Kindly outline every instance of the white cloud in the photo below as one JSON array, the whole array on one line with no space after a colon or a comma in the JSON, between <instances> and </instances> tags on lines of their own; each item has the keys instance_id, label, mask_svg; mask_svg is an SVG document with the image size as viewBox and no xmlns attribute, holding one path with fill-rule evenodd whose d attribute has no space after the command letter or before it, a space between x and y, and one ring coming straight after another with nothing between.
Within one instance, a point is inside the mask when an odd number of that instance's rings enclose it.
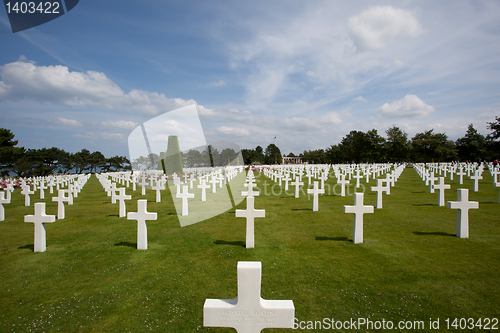
<instances>
[{"instance_id":1,"label":"white cloud","mask_svg":"<svg viewBox=\"0 0 500 333\"><path fill-rule=\"evenodd\" d=\"M99 124L104 127L111 127L123 129L133 129L139 125L138 123L131 121L126 121L120 120L118 121L104 121Z\"/></svg>"},{"instance_id":2,"label":"white cloud","mask_svg":"<svg viewBox=\"0 0 500 333\"><path fill-rule=\"evenodd\" d=\"M402 100L398 100L394 101L390 104L386 103L379 107L375 115L390 117L410 117L417 118L424 117L431 113L435 111L434 107L426 104L419 98L415 95L407 94Z\"/></svg>"},{"instance_id":3,"label":"white cloud","mask_svg":"<svg viewBox=\"0 0 500 333\"><path fill-rule=\"evenodd\" d=\"M357 97L352 99L354 101L359 101L367 103L366 102L368 101L360 95L360 96Z\"/></svg>"},{"instance_id":4,"label":"white cloud","mask_svg":"<svg viewBox=\"0 0 500 333\"><path fill-rule=\"evenodd\" d=\"M217 87L225 86L225 84L224 80L218 80L220 81L216 81L208 83L208 86Z\"/></svg>"},{"instance_id":5,"label":"white cloud","mask_svg":"<svg viewBox=\"0 0 500 333\"><path fill-rule=\"evenodd\" d=\"M382 49L392 42L418 36L422 31L420 24L413 14L409 10L394 8L391 6L375 6L364 11L360 14L349 19L348 24L350 35L359 51L374 50Z\"/></svg>"},{"instance_id":6,"label":"white cloud","mask_svg":"<svg viewBox=\"0 0 500 333\"><path fill-rule=\"evenodd\" d=\"M342 120L340 118L339 114L336 112L331 112L324 115L319 119L321 123L332 124L338 124L342 123Z\"/></svg>"},{"instance_id":7,"label":"white cloud","mask_svg":"<svg viewBox=\"0 0 500 333\"><path fill-rule=\"evenodd\" d=\"M248 136L250 132L248 131L250 130L242 128L225 126L221 126L217 128L218 131L224 134L238 136Z\"/></svg>"},{"instance_id":8,"label":"white cloud","mask_svg":"<svg viewBox=\"0 0 500 333\"><path fill-rule=\"evenodd\" d=\"M53 120L54 123L66 126L73 126L78 127L82 126L82 123L79 121L71 119L61 118L57 118Z\"/></svg>"},{"instance_id":9,"label":"white cloud","mask_svg":"<svg viewBox=\"0 0 500 333\"><path fill-rule=\"evenodd\" d=\"M0 67L0 75L2 79L0 83L0 100L16 100L29 99L47 101L61 105L77 107L102 108L136 112L142 114L155 115L196 103L192 100L185 100L177 98L168 98L163 94L138 90L133 90L126 94L122 91L120 87L111 80L107 78L105 74L93 71L81 72L70 72L66 66L37 66L32 63L24 61L17 61Z\"/></svg>"},{"instance_id":10,"label":"white cloud","mask_svg":"<svg viewBox=\"0 0 500 333\"><path fill-rule=\"evenodd\" d=\"M73 137L89 139L94 140L102 140L100 139L108 140L112 141L125 142L125 136L121 133L96 132L87 132L83 134L78 133L74 134L72 134Z\"/></svg>"}]
</instances>

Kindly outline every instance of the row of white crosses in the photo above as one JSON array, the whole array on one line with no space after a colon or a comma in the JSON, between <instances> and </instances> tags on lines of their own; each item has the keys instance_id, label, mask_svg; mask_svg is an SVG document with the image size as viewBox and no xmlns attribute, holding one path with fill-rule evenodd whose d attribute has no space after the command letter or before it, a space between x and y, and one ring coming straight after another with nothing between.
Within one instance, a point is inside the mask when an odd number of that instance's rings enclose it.
<instances>
[{"instance_id":1,"label":"row of white crosses","mask_svg":"<svg viewBox=\"0 0 500 333\"><path fill-rule=\"evenodd\" d=\"M457 194L457 201L448 201L447 207L451 209L458 209L457 214L457 237L462 238L469 238L469 215L468 213L469 209L479 209L479 202L469 201L469 189L458 189ZM435 188L439 191L438 196L438 206L444 206L445 200L445 190L451 188L451 186L444 183L444 177L435 178L434 173L427 170L425 165L417 164L413 167L430 188L430 192L434 193ZM470 176L474 181L473 189L477 192L478 190L477 181L482 178L480 174L483 170L482 165L475 170L468 169L474 172L474 176ZM438 180L438 184L433 184L436 179Z\"/></svg>"},{"instance_id":2,"label":"row of white crosses","mask_svg":"<svg viewBox=\"0 0 500 333\"><path fill-rule=\"evenodd\" d=\"M51 223L55 222L56 218L54 215L46 215L46 206L44 202L39 202L34 204L34 215L26 215L24 218L24 222L34 223L35 227L34 236L34 252L46 252L46 234L45 223ZM54 197L51 199L54 201L58 201L58 219L64 219L64 208L60 209L63 207L62 201L57 199L62 196L60 195L64 196L64 190L58 190L59 197ZM78 179L75 183L75 188L80 188L84 186L87 181L90 177L90 175L79 175Z\"/></svg>"}]
</instances>

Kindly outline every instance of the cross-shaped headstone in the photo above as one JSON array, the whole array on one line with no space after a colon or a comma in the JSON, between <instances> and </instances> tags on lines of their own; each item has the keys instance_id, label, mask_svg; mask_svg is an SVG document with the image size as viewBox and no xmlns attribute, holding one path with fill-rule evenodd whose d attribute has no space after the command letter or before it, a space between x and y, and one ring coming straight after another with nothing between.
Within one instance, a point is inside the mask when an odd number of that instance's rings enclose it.
<instances>
[{"instance_id":1,"label":"cross-shaped headstone","mask_svg":"<svg viewBox=\"0 0 500 333\"><path fill-rule=\"evenodd\" d=\"M451 187L451 185L444 184L446 183L444 181L444 177L439 177L438 180L438 184L436 185L434 185L434 189L438 190L438 206L445 206L445 189L450 189Z\"/></svg>"},{"instance_id":2,"label":"cross-shaped headstone","mask_svg":"<svg viewBox=\"0 0 500 333\"><path fill-rule=\"evenodd\" d=\"M321 184L320 188L323 189L324 189L324 186L325 182L328 178L328 174L325 172L323 172L320 177L317 178L320 180L321 180Z\"/></svg>"},{"instance_id":3,"label":"cross-shaped headstone","mask_svg":"<svg viewBox=\"0 0 500 333\"><path fill-rule=\"evenodd\" d=\"M246 196L247 210L235 210L235 217L245 217L247 221L246 226L246 248L254 248L254 217L265 217L265 210L254 210L254 197Z\"/></svg>"},{"instance_id":4,"label":"cross-shaped headstone","mask_svg":"<svg viewBox=\"0 0 500 333\"><path fill-rule=\"evenodd\" d=\"M266 300L261 298L261 288L262 266L261 262L238 262L237 270L238 286L238 294L236 299L206 299L203 309L203 325L210 327L230 327L235 329L239 333L258 333L265 328L293 328L293 322L295 315L295 308L292 300Z\"/></svg>"},{"instance_id":5,"label":"cross-shaped headstone","mask_svg":"<svg viewBox=\"0 0 500 333\"><path fill-rule=\"evenodd\" d=\"M126 188L124 187L122 187L117 189L119 193L118 195L115 195L115 199L119 201L119 217L125 217L126 215L126 207L125 200L129 200L132 198L131 195L126 195L125 192Z\"/></svg>"},{"instance_id":6,"label":"cross-shaped headstone","mask_svg":"<svg viewBox=\"0 0 500 333\"><path fill-rule=\"evenodd\" d=\"M468 189L458 189L457 198L457 202L448 201L447 206L451 209L458 209L457 214L457 237L462 238L469 238L469 216L468 209L479 209L479 202L468 201Z\"/></svg>"},{"instance_id":7,"label":"cross-shaped headstone","mask_svg":"<svg viewBox=\"0 0 500 333\"><path fill-rule=\"evenodd\" d=\"M58 196L56 197L52 197L52 201L57 201L58 203L58 212L57 219L64 219L65 217L65 213L64 202L69 202L69 197L67 197L65 196L66 190L58 190Z\"/></svg>"},{"instance_id":8,"label":"cross-shaped headstone","mask_svg":"<svg viewBox=\"0 0 500 333\"><path fill-rule=\"evenodd\" d=\"M304 185L304 183L299 180L299 177L297 177L294 182L290 183L295 186L295 198L299 198L300 188L301 185Z\"/></svg>"},{"instance_id":9,"label":"cross-shaped headstone","mask_svg":"<svg viewBox=\"0 0 500 333\"><path fill-rule=\"evenodd\" d=\"M165 190L165 186L164 186L162 181L161 180L157 180L154 186L152 186L152 189L156 191L156 202L161 202L161 190Z\"/></svg>"},{"instance_id":10,"label":"cross-shaped headstone","mask_svg":"<svg viewBox=\"0 0 500 333\"><path fill-rule=\"evenodd\" d=\"M212 193L216 193L216 185L218 182L217 176L216 178L215 175L212 175L212 177L210 181L210 182L212 185Z\"/></svg>"},{"instance_id":11,"label":"cross-shaped headstone","mask_svg":"<svg viewBox=\"0 0 500 333\"><path fill-rule=\"evenodd\" d=\"M42 252L46 251L46 236L45 223L50 223L55 222L55 215L45 215L45 202L34 203L34 215L26 215L24 218L24 222L29 222L34 223L35 227L34 238L34 252Z\"/></svg>"},{"instance_id":12,"label":"cross-shaped headstone","mask_svg":"<svg viewBox=\"0 0 500 333\"><path fill-rule=\"evenodd\" d=\"M40 195L40 199L44 199L45 198L44 195L44 190L48 188L49 187L46 187L43 180L40 183L39 187Z\"/></svg>"},{"instance_id":13,"label":"cross-shaped headstone","mask_svg":"<svg viewBox=\"0 0 500 333\"><path fill-rule=\"evenodd\" d=\"M473 179L473 190L474 192L478 192L478 186L479 180L483 179L483 177L481 175L479 170L477 170L473 173L475 174L469 178Z\"/></svg>"},{"instance_id":14,"label":"cross-shaped headstone","mask_svg":"<svg viewBox=\"0 0 500 333\"><path fill-rule=\"evenodd\" d=\"M320 194L324 194L325 192L325 190L323 189L319 189L318 185L318 181L314 181L313 184L313 189L307 189L307 193L309 194L313 194L313 211L318 211L318 205L319 207L318 200L318 195Z\"/></svg>"},{"instance_id":15,"label":"cross-shaped headstone","mask_svg":"<svg viewBox=\"0 0 500 333\"><path fill-rule=\"evenodd\" d=\"M461 165L459 168L459 172L457 172L457 174L459 177L459 184L463 184L463 176L467 174L464 171L463 173L463 168Z\"/></svg>"},{"instance_id":16,"label":"cross-shaped headstone","mask_svg":"<svg viewBox=\"0 0 500 333\"><path fill-rule=\"evenodd\" d=\"M140 187L141 185L142 190L141 195L144 196L145 196L146 192L146 186L148 183L146 179L146 175L144 173L142 177L141 176L141 181L139 183Z\"/></svg>"},{"instance_id":17,"label":"cross-shaped headstone","mask_svg":"<svg viewBox=\"0 0 500 333\"><path fill-rule=\"evenodd\" d=\"M256 185L258 184L253 183L253 179L250 179L248 184L244 184L244 187L247 187L248 189L247 191L243 191L241 192L242 196L252 197L259 196L260 193L257 191L253 191L253 188L258 186Z\"/></svg>"},{"instance_id":18,"label":"cross-shaped headstone","mask_svg":"<svg viewBox=\"0 0 500 333\"><path fill-rule=\"evenodd\" d=\"M428 177L429 185L429 189L430 193L434 193L434 183L438 178L434 176L434 172L433 173L432 171Z\"/></svg>"},{"instance_id":19,"label":"cross-shaped headstone","mask_svg":"<svg viewBox=\"0 0 500 333\"><path fill-rule=\"evenodd\" d=\"M345 196L345 185L350 183L351 182L345 179L345 175L341 174L340 173L339 178L337 181L337 184L341 184L341 195L342 197Z\"/></svg>"},{"instance_id":20,"label":"cross-shaped headstone","mask_svg":"<svg viewBox=\"0 0 500 333\"><path fill-rule=\"evenodd\" d=\"M147 199L142 199L137 201L138 208L138 212L127 212L127 220L135 220L138 222L137 237L137 249L146 250L148 246L147 237L147 222L145 221L152 220L157 220L157 213L147 212Z\"/></svg>"},{"instance_id":21,"label":"cross-shaped headstone","mask_svg":"<svg viewBox=\"0 0 500 333\"><path fill-rule=\"evenodd\" d=\"M206 190L210 188L210 185L206 184L206 180L204 179L200 179L201 184L197 185L197 187L202 189L202 192L201 201L206 201Z\"/></svg>"},{"instance_id":22,"label":"cross-shaped headstone","mask_svg":"<svg viewBox=\"0 0 500 333\"><path fill-rule=\"evenodd\" d=\"M286 174L282 179L284 182L285 180L285 191L287 191L288 190L289 182L291 179L288 173L286 173Z\"/></svg>"},{"instance_id":23,"label":"cross-shaped headstone","mask_svg":"<svg viewBox=\"0 0 500 333\"><path fill-rule=\"evenodd\" d=\"M30 195L35 193L33 192L35 191L30 191L30 186L28 185L24 185L22 188L21 194L24 195L25 195L25 206L30 206Z\"/></svg>"},{"instance_id":24,"label":"cross-shaped headstone","mask_svg":"<svg viewBox=\"0 0 500 333\"><path fill-rule=\"evenodd\" d=\"M371 191L376 191L377 193L376 204L375 208L380 209L382 208L382 192L387 191L388 185L384 187L382 184L383 184L384 180L382 179L377 179L377 186L375 187L371 187Z\"/></svg>"},{"instance_id":25,"label":"cross-shaped headstone","mask_svg":"<svg viewBox=\"0 0 500 333\"><path fill-rule=\"evenodd\" d=\"M364 193L355 193L354 202L354 206L350 206L344 205L344 213L355 213L354 220L353 237L353 241L355 244L363 242L363 214L368 213L374 213L374 206L364 206L363 203L364 197Z\"/></svg>"},{"instance_id":26,"label":"cross-shaped headstone","mask_svg":"<svg viewBox=\"0 0 500 333\"><path fill-rule=\"evenodd\" d=\"M182 200L182 209L181 216L187 216L188 214L188 199L190 198L194 198L194 193L188 193L188 186L186 185L184 186L183 187L183 191L182 193L178 193L176 194L176 198L181 198Z\"/></svg>"},{"instance_id":27,"label":"cross-shaped headstone","mask_svg":"<svg viewBox=\"0 0 500 333\"><path fill-rule=\"evenodd\" d=\"M3 204L9 204L11 201L9 197L9 199L5 198L5 192L1 191L0 194L0 221L4 221L5 219L5 210Z\"/></svg>"},{"instance_id":28,"label":"cross-shaped headstone","mask_svg":"<svg viewBox=\"0 0 500 333\"><path fill-rule=\"evenodd\" d=\"M360 170L358 168L356 171L356 175L352 177L356 178L356 188L359 188L360 186L360 179L364 177L360 174Z\"/></svg>"}]
</instances>

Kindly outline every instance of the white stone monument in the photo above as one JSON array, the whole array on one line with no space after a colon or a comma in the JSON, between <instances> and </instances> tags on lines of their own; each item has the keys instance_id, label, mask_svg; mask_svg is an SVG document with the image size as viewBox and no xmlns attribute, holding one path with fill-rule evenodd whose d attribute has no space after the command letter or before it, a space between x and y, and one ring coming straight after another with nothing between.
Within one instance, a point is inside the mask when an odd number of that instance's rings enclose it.
<instances>
[{"instance_id":1,"label":"white stone monument","mask_svg":"<svg viewBox=\"0 0 500 333\"><path fill-rule=\"evenodd\" d=\"M254 218L259 217L265 217L265 210L254 210L254 203L255 197L246 196L247 210L235 210L235 217L246 217L246 248L254 248Z\"/></svg>"},{"instance_id":2,"label":"white stone monument","mask_svg":"<svg viewBox=\"0 0 500 333\"><path fill-rule=\"evenodd\" d=\"M70 198L65 196L66 191L64 190L58 190L58 196L56 197L52 197L52 201L57 201L58 203L58 210L57 219L64 219L65 217L65 213L64 202L69 202L69 200Z\"/></svg>"},{"instance_id":3,"label":"white stone monument","mask_svg":"<svg viewBox=\"0 0 500 333\"><path fill-rule=\"evenodd\" d=\"M201 201L206 201L206 190L210 188L210 185L206 184L206 180L204 179L202 179L200 180L201 184L197 185L197 187L202 189L202 192Z\"/></svg>"},{"instance_id":4,"label":"white stone monument","mask_svg":"<svg viewBox=\"0 0 500 333\"><path fill-rule=\"evenodd\" d=\"M22 188L21 194L24 195L25 195L25 206L30 206L30 195L35 193L33 192L35 191L30 191L30 186L28 185L24 185Z\"/></svg>"},{"instance_id":5,"label":"white stone monument","mask_svg":"<svg viewBox=\"0 0 500 333\"><path fill-rule=\"evenodd\" d=\"M435 184L434 187L435 190L438 190L438 206L445 206L445 190L451 188L451 185L449 185L445 184L445 178L443 177L439 177L438 180L438 184Z\"/></svg>"},{"instance_id":6,"label":"white stone monument","mask_svg":"<svg viewBox=\"0 0 500 333\"><path fill-rule=\"evenodd\" d=\"M292 300L266 300L261 298L261 284L262 266L261 262L238 262L237 270L238 286L238 294L236 299L206 299L203 309L203 321L204 326L213 327L230 327L235 329L239 333L258 333L265 328L293 328L293 322L295 315L295 308Z\"/></svg>"},{"instance_id":7,"label":"white stone monument","mask_svg":"<svg viewBox=\"0 0 500 333\"><path fill-rule=\"evenodd\" d=\"M456 202L449 201L447 205L449 209L458 209L457 214L457 237L462 238L469 238L469 218L468 209L479 209L479 202L473 202L468 200L468 189L458 189L457 198Z\"/></svg>"},{"instance_id":8,"label":"white stone monument","mask_svg":"<svg viewBox=\"0 0 500 333\"><path fill-rule=\"evenodd\" d=\"M181 198L182 200L182 209L181 216L187 216L188 214L188 199L190 198L194 198L194 193L188 193L188 185L184 185L186 186L183 186L183 191L182 193L178 193L176 194L176 198Z\"/></svg>"},{"instance_id":9,"label":"white stone monument","mask_svg":"<svg viewBox=\"0 0 500 333\"><path fill-rule=\"evenodd\" d=\"M34 223L35 227L34 238L34 252L46 252L46 236L45 223L50 223L55 222L55 215L45 215L45 202L34 203L34 215L26 215L24 218L24 222L29 222Z\"/></svg>"},{"instance_id":10,"label":"white stone monument","mask_svg":"<svg viewBox=\"0 0 500 333\"><path fill-rule=\"evenodd\" d=\"M380 209L382 208L382 192L387 191L388 185L385 187L381 184L385 181L382 179L377 179L377 186L375 187L371 187L371 191L376 191L377 193L376 204L375 208Z\"/></svg>"},{"instance_id":11,"label":"white stone monument","mask_svg":"<svg viewBox=\"0 0 500 333\"><path fill-rule=\"evenodd\" d=\"M348 206L344 205L344 213L355 213L354 220L353 237L353 241L355 244L359 243L363 243L363 214L368 213L374 213L374 206L364 206L363 203L364 197L364 193L355 193L354 202L354 206Z\"/></svg>"},{"instance_id":12,"label":"white stone monument","mask_svg":"<svg viewBox=\"0 0 500 333\"><path fill-rule=\"evenodd\" d=\"M318 211L319 203L318 195L320 194L324 194L325 192L325 190L323 189L319 189L318 181L314 181L313 184L313 189L307 189L307 193L309 194L313 194L313 211Z\"/></svg>"},{"instance_id":13,"label":"white stone monument","mask_svg":"<svg viewBox=\"0 0 500 333\"><path fill-rule=\"evenodd\" d=\"M11 202L10 198L8 199L5 198L5 192L1 191L0 194L0 221L4 221L5 219L5 209L3 205L4 204L8 204Z\"/></svg>"},{"instance_id":14,"label":"white stone monument","mask_svg":"<svg viewBox=\"0 0 500 333\"><path fill-rule=\"evenodd\" d=\"M152 213L147 211L147 199L142 199L137 201L138 208L138 212L127 212L127 220L135 220L138 222L137 237L137 249L143 250L147 250L148 245L147 238L147 222L145 221L152 220L157 220L157 213Z\"/></svg>"},{"instance_id":15,"label":"white stone monument","mask_svg":"<svg viewBox=\"0 0 500 333\"><path fill-rule=\"evenodd\" d=\"M469 178L473 179L473 190L474 192L478 192L479 180L483 179L483 177L481 175L479 170L477 170L473 173L475 174Z\"/></svg>"}]
</instances>

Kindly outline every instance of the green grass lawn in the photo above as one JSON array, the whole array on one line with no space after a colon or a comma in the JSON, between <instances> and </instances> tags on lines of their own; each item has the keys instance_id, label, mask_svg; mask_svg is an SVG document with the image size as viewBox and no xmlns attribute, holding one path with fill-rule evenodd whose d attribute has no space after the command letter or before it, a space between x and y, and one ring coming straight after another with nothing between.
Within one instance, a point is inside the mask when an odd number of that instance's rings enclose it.
<instances>
[{"instance_id":1,"label":"green grass lawn","mask_svg":"<svg viewBox=\"0 0 500 333\"><path fill-rule=\"evenodd\" d=\"M149 332L235 332L229 328L203 328L203 305L206 298L235 298L237 294L237 261L262 261L262 298L293 300L298 321L320 321L324 318L346 321L359 318L397 322L401 320L425 321L425 331L429 330L429 319L440 319L440 331L446 331L445 318L500 318L500 218L499 189L493 187L491 175L485 170L477 192L472 192L472 180L466 179L464 185L458 185L458 176L454 181L446 180L453 188L446 191L446 201L456 201L458 188L469 188L469 199L480 203L480 210L470 210L470 239L455 238L457 211L437 206L437 193L431 194L414 170L408 167L383 201L383 208L364 216L364 244L352 244L353 214L343 214L343 205L353 205L353 196L340 197L333 192L319 197L319 212L312 212L312 199L305 195L295 200L293 185L286 194L262 174L256 173L260 194L255 200L255 209L266 209L266 217L255 219L255 249L245 249L245 218L236 218L233 209L202 222L181 228L168 189L162 192L163 203L155 203L155 192L150 190L144 198L139 187L127 203L127 211L137 211L137 199L148 199L148 211L158 213L158 221L148 221L148 251L136 250L137 222L118 217L118 204L113 205L95 176L91 177L72 206L66 206L66 218L47 225L47 252L33 253L34 224L22 222L24 215L33 214L33 202L47 201L47 214L57 215L57 206L46 189L46 199L38 200L38 194L31 197L31 207L24 207L24 198L17 189L10 204L6 205L6 220L0 223L0 332ZM365 185L365 205L375 205L376 194L368 189L376 184L374 180ZM333 188L337 180L330 178L326 183ZM267 329L262 332L277 332L285 330ZM247 206L243 201L236 208L243 209Z\"/></svg>"}]
</instances>

